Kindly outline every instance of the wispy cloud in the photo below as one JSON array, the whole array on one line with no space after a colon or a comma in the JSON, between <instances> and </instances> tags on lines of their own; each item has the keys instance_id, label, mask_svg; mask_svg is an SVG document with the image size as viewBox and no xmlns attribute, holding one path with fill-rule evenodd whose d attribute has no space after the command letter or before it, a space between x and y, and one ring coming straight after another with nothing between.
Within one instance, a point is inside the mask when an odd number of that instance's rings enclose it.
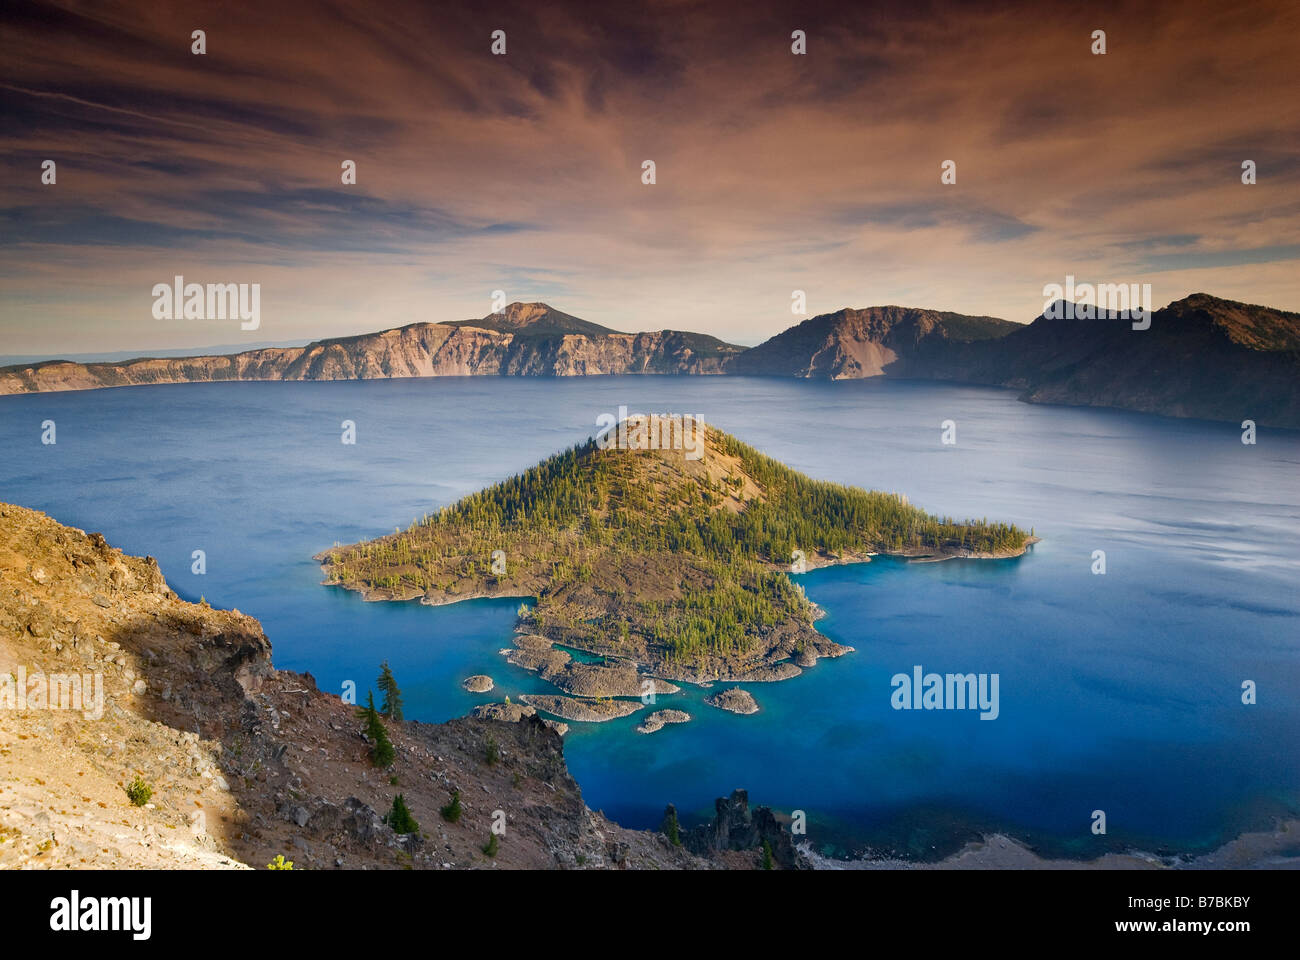
<instances>
[{"instance_id":1,"label":"wispy cloud","mask_svg":"<svg viewBox=\"0 0 1300 960\"><path fill-rule=\"evenodd\" d=\"M1067 274L1152 283L1158 301L1198 290L1300 310L1300 10L1290 3L1114 3L1099 8L986 5L789 6L770 2L458 6L287 2L255 5L68 2L10 2L0 14L1 99L7 122L0 133L1 331L9 353L72 352L228 342L227 330L151 319L149 287L174 275L263 282L263 340L342 335L406 322L483 316L495 288L515 299L542 299L616 329L691 328L750 343L788 326L791 289L807 290L810 310L898 302L1029 320L1041 305L1041 286ZM808 32L808 56L790 55L790 31ZM38 182L43 159L58 162L58 186ZM207 55L189 53L192 29L207 30ZM507 56L489 54L492 30L507 31ZM1090 54L1090 33L1107 30L1108 54ZM1258 185L1240 184L1242 160L1258 163ZM342 160L357 162L357 185L340 184ZM940 184L942 161L956 161L957 185ZM641 163L656 161L657 184L641 184Z\"/></svg>"}]
</instances>

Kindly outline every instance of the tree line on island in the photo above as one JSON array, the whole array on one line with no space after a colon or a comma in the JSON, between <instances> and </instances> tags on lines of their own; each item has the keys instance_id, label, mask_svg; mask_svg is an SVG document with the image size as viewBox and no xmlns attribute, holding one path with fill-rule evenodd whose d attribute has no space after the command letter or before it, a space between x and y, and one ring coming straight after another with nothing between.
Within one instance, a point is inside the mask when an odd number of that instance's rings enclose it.
<instances>
[{"instance_id":1,"label":"tree line on island","mask_svg":"<svg viewBox=\"0 0 1300 960\"><path fill-rule=\"evenodd\" d=\"M728 468L724 475L669 465L665 452L601 449L593 438L421 519L387 537L327 552L329 582L405 593L518 592L538 598L535 607L521 609L533 629L545 635L600 632L615 647L633 634L661 649L667 661L689 662L701 655L725 657L744 653L754 632L790 620L811 623L812 606L786 574L797 549L810 557L832 558L873 553L1008 555L1022 550L1033 535L1009 523L939 518L911 505L904 496L811 479L721 431L709 427L709 452ZM661 589L630 590L621 572L648 558ZM609 599L603 611L567 601L583 585Z\"/></svg>"}]
</instances>

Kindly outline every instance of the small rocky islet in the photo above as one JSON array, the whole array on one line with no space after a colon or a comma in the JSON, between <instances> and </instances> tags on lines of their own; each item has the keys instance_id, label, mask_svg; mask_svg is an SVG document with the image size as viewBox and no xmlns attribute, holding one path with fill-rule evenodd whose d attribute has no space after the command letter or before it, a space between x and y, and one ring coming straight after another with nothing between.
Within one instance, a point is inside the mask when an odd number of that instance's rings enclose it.
<instances>
[{"instance_id":1,"label":"small rocky islet","mask_svg":"<svg viewBox=\"0 0 1300 960\"><path fill-rule=\"evenodd\" d=\"M566 694L584 698L639 697L646 695L679 693L681 688L667 680L642 674L631 661L623 660L601 663L586 663L578 661L546 637L533 634L522 634L515 638L516 647L500 651L511 664L533 672Z\"/></svg>"},{"instance_id":2,"label":"small rocky islet","mask_svg":"<svg viewBox=\"0 0 1300 960\"><path fill-rule=\"evenodd\" d=\"M746 715L755 713L759 711L758 703L748 691L738 687L733 687L711 695L704 700L707 704L733 713Z\"/></svg>"},{"instance_id":3,"label":"small rocky islet","mask_svg":"<svg viewBox=\"0 0 1300 960\"><path fill-rule=\"evenodd\" d=\"M650 714L636 729L638 733L647 734L656 732L668 724L685 723L691 720L690 714L684 711L672 709L663 709Z\"/></svg>"},{"instance_id":4,"label":"small rocky islet","mask_svg":"<svg viewBox=\"0 0 1300 960\"><path fill-rule=\"evenodd\" d=\"M644 704L637 700L603 699L587 700L564 696L533 694L526 694L519 697L524 703L540 711L569 720L584 722L603 722L628 716L643 708Z\"/></svg>"}]
</instances>

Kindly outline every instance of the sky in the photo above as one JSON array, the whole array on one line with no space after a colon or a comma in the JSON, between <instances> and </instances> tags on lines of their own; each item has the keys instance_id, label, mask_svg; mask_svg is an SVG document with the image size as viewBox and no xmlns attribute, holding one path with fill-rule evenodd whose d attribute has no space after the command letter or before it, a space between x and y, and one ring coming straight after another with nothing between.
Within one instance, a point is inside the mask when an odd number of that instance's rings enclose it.
<instances>
[{"instance_id":1,"label":"sky","mask_svg":"<svg viewBox=\"0 0 1300 960\"><path fill-rule=\"evenodd\" d=\"M489 314L496 289L510 301L540 301L617 330L687 329L754 344L805 318L791 313L792 291L805 291L808 316L849 306L899 304L1032 321L1051 282L1150 283L1156 307L1195 291L1300 311L1300 5L1289 0L1259 3L1005 4L694 2L590 3L190 3L5 1L0 16L0 355L47 355L312 339ZM235 320L155 319L152 289L179 274L188 282L261 284L260 328L244 333ZM356 162L356 184L341 183L342 161ZM55 160L56 183L41 183L43 160ZM806 54L792 53L793 30L805 31ZM1242 184L1243 161L1255 162L1257 183ZM505 31L505 55L492 54L494 30ZM1093 30L1105 30L1106 54L1094 54ZM205 31L206 54L191 52L196 29ZM642 183L645 160L655 162L655 184ZM951 159L957 182L940 182Z\"/></svg>"}]
</instances>

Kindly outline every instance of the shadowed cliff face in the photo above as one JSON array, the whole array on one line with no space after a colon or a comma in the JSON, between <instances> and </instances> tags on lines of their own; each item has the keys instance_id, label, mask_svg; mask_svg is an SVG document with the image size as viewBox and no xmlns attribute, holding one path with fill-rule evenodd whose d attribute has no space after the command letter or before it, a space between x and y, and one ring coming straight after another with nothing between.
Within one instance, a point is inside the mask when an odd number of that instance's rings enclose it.
<instances>
[{"instance_id":1,"label":"shadowed cliff face","mask_svg":"<svg viewBox=\"0 0 1300 960\"><path fill-rule=\"evenodd\" d=\"M1223 300L1196 293L1153 313L1149 330L1133 330L1132 321L1107 314L1096 319L1051 319L1043 316L997 340L933 345L887 368L889 375L1005 386L1023 390L1022 398L1031 402L1113 407L1172 416L1236 422L1249 419L1261 425L1300 429L1300 314Z\"/></svg>"},{"instance_id":2,"label":"shadowed cliff face","mask_svg":"<svg viewBox=\"0 0 1300 960\"><path fill-rule=\"evenodd\" d=\"M1238 422L1249 419L1261 425L1300 429L1300 314L1194 294L1153 313L1149 330L1133 330L1132 321L1104 313L1096 319L1052 319L1042 316L1026 326L989 318L896 307L843 310L811 319L732 359L727 372L834 379L880 376L942 380L1016 388L1028 402L1114 407L1172 416Z\"/></svg>"}]
</instances>

